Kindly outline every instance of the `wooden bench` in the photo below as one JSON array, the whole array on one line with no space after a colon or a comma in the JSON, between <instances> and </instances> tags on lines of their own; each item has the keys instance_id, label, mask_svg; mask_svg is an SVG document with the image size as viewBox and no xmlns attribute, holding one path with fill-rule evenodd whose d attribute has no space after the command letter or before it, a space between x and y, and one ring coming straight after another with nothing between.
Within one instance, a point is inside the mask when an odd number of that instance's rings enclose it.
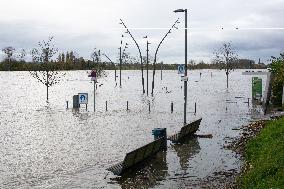
<instances>
[{"instance_id":1,"label":"wooden bench","mask_svg":"<svg viewBox=\"0 0 284 189\"><path fill-rule=\"evenodd\" d=\"M200 121L201 123L202 118L201 118L197 120L188 124L181 128L180 132L177 133L168 137L168 140L170 140L174 143L178 143L186 137L191 136L199 129Z\"/></svg>"},{"instance_id":2,"label":"wooden bench","mask_svg":"<svg viewBox=\"0 0 284 189\"><path fill-rule=\"evenodd\" d=\"M119 163L114 165L107 169L108 170L112 172L116 175L120 175L122 174L128 169L132 167L150 157L154 155L162 149L162 144L163 140L166 140L164 138L160 138L156 140L133 151L126 154L126 155L123 161Z\"/></svg>"}]
</instances>

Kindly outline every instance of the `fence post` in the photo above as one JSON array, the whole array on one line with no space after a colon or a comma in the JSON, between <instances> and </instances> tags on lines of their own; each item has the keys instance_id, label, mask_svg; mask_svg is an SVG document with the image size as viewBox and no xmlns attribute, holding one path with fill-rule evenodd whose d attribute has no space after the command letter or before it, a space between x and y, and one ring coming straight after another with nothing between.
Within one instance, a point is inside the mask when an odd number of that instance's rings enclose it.
<instances>
[{"instance_id":1,"label":"fence post","mask_svg":"<svg viewBox=\"0 0 284 189\"><path fill-rule=\"evenodd\" d=\"M248 105L249 107L249 99L251 98L248 98L248 103L247 101Z\"/></svg>"},{"instance_id":2,"label":"fence post","mask_svg":"<svg viewBox=\"0 0 284 189\"><path fill-rule=\"evenodd\" d=\"M66 101L66 109L68 109L68 101Z\"/></svg>"}]
</instances>

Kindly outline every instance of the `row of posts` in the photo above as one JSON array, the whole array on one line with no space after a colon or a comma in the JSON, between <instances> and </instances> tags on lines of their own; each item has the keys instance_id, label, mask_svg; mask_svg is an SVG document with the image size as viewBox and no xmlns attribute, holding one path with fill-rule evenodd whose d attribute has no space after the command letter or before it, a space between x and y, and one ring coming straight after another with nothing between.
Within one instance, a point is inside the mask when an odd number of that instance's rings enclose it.
<instances>
[{"instance_id":1,"label":"row of posts","mask_svg":"<svg viewBox=\"0 0 284 189\"><path fill-rule=\"evenodd\" d=\"M73 100L73 108L80 108L80 104L78 102L78 96L76 95L74 95ZM197 108L197 104L195 101L194 108L194 114L196 114ZM105 110L108 111L108 101L105 101ZM173 113L173 108L174 104L175 103L171 102L171 107L170 105L171 113ZM126 110L129 110L129 101L127 101L126 104ZM149 102L148 104L148 109L150 113L151 111L151 107ZM69 106L69 102L67 101L66 101L66 107L68 110ZM87 103L86 105L86 111L87 109Z\"/></svg>"}]
</instances>

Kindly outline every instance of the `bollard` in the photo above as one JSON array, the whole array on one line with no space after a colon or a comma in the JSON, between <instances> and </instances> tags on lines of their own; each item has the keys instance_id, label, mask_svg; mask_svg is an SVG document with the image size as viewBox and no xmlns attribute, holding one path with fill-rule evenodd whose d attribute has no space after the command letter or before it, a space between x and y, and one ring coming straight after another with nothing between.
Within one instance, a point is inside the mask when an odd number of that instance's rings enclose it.
<instances>
[{"instance_id":1,"label":"bollard","mask_svg":"<svg viewBox=\"0 0 284 189\"><path fill-rule=\"evenodd\" d=\"M66 101L66 109L68 109L68 101Z\"/></svg>"},{"instance_id":2,"label":"bollard","mask_svg":"<svg viewBox=\"0 0 284 189\"><path fill-rule=\"evenodd\" d=\"M173 113L173 102L171 102L171 113Z\"/></svg>"},{"instance_id":3,"label":"bollard","mask_svg":"<svg viewBox=\"0 0 284 189\"><path fill-rule=\"evenodd\" d=\"M197 103L195 101L195 109L194 114L196 115Z\"/></svg>"},{"instance_id":4,"label":"bollard","mask_svg":"<svg viewBox=\"0 0 284 189\"><path fill-rule=\"evenodd\" d=\"M154 128L152 131L152 135L154 135L154 140L156 140L160 138L164 138L163 143L162 141L161 149L166 150L167 150L167 137L166 128Z\"/></svg>"},{"instance_id":5,"label":"bollard","mask_svg":"<svg viewBox=\"0 0 284 189\"><path fill-rule=\"evenodd\" d=\"M128 105L128 100L127 103L127 110L129 110Z\"/></svg>"},{"instance_id":6,"label":"bollard","mask_svg":"<svg viewBox=\"0 0 284 189\"><path fill-rule=\"evenodd\" d=\"M106 103L106 112L108 110L107 107L107 100Z\"/></svg>"},{"instance_id":7,"label":"bollard","mask_svg":"<svg viewBox=\"0 0 284 189\"><path fill-rule=\"evenodd\" d=\"M249 107L249 99L251 98L248 98L248 103L247 101L248 105Z\"/></svg>"}]
</instances>

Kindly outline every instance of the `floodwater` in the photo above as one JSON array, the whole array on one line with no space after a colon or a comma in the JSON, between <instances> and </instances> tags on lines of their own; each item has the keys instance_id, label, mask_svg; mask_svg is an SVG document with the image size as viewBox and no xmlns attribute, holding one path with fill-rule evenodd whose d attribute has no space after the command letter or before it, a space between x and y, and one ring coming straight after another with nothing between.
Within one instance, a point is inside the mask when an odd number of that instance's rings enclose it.
<instances>
[{"instance_id":1,"label":"floodwater","mask_svg":"<svg viewBox=\"0 0 284 189\"><path fill-rule=\"evenodd\" d=\"M222 147L227 140L240 134L237 129L253 120L252 106L245 103L251 96L251 76L243 76L241 70L236 70L229 75L229 89L226 91L226 76L224 71L214 70L197 70L189 72L187 122L203 117L198 134L212 134L214 138L197 138L188 140L185 144L173 144L168 141L168 151L160 152L153 158L138 169L128 173L122 177L118 177L106 170L110 166L123 160L126 153L153 141L151 130L158 127L166 127L168 135L178 132L183 124L183 83L176 71L163 71L163 80L160 79L160 71L157 70L154 97L142 95L141 76L141 71L126 71L122 70L122 88L119 87L119 77L116 84L114 77L114 71L106 71L106 75L100 78L96 92L96 113L93 106L93 84L87 76L87 71L68 71L62 82L50 88L49 103L46 102L46 91L45 86L33 79L28 72L0 72L0 146L0 188L185 188L198 185L201 180L219 171L235 169L239 170L241 163L240 157L233 152ZM88 111L83 104L77 113L71 109L73 94L84 92L89 94ZM152 75L149 75L149 95L151 87ZM170 103L174 102L174 112L171 114ZM197 115L193 114L195 101L197 105ZM129 111L126 111L126 104L129 100ZM69 109L66 109L66 101L69 101ZM108 111L104 108L108 100ZM260 76L265 84L265 76ZM146 71L144 74L146 83Z\"/></svg>"}]
</instances>

